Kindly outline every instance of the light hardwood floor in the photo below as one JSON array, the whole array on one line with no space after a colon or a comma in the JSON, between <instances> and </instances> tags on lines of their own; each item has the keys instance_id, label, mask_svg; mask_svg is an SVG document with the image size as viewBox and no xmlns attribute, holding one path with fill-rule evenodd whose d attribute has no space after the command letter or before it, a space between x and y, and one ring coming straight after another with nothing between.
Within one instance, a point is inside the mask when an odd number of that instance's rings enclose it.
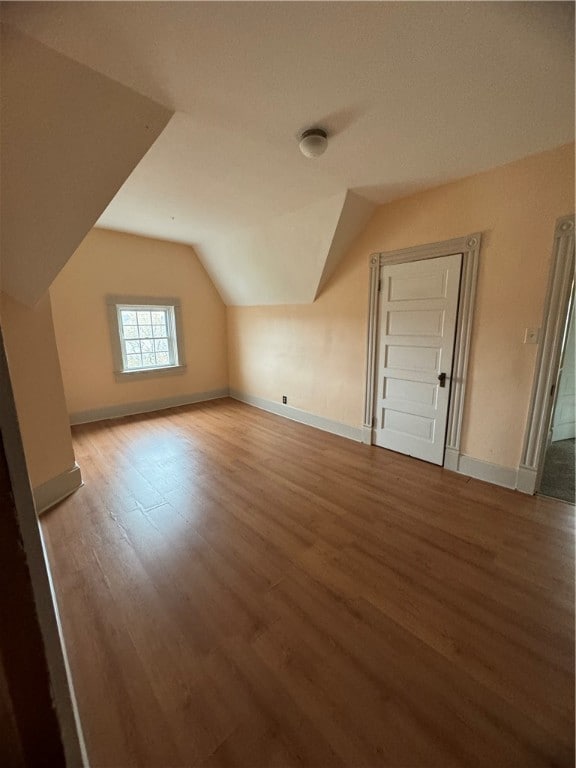
<instances>
[{"instance_id":1,"label":"light hardwood floor","mask_svg":"<svg viewBox=\"0 0 576 768\"><path fill-rule=\"evenodd\" d=\"M207 404L74 428L74 442L86 486L42 518L89 754L93 766L311 767L501 767L572 766L574 762L573 506L491 486L379 448L363 446L271 415L228 399Z\"/></svg>"}]
</instances>

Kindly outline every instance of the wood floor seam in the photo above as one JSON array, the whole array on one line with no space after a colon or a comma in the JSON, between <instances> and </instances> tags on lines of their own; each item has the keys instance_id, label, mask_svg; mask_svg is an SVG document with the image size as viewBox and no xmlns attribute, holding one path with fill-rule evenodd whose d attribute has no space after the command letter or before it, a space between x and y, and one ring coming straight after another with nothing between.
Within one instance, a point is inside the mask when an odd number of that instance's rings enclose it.
<instances>
[{"instance_id":1,"label":"wood floor seam","mask_svg":"<svg viewBox=\"0 0 576 768\"><path fill-rule=\"evenodd\" d=\"M72 435L85 486L41 517L90 762L93 768L539 768L573 768L574 757L574 507L548 498L531 497L284 419L231 399L221 400L73 427Z\"/></svg>"}]
</instances>

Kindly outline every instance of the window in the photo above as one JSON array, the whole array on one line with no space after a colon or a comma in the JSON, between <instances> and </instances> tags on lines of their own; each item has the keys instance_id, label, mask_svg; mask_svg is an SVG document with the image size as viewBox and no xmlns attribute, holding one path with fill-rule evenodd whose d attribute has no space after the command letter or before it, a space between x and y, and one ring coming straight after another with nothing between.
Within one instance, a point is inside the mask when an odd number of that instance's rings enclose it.
<instances>
[{"instance_id":1,"label":"window","mask_svg":"<svg viewBox=\"0 0 576 768\"><path fill-rule=\"evenodd\" d=\"M127 305L118 305L117 310L124 371L139 370L164 367L178 365L178 359L175 335L174 309L170 306L158 306L152 305L135 307Z\"/></svg>"},{"instance_id":2,"label":"window","mask_svg":"<svg viewBox=\"0 0 576 768\"><path fill-rule=\"evenodd\" d=\"M184 371L181 340L182 335L179 320L180 305L177 299L141 299L122 297L109 297L108 302L116 377L122 379L171 373Z\"/></svg>"}]
</instances>

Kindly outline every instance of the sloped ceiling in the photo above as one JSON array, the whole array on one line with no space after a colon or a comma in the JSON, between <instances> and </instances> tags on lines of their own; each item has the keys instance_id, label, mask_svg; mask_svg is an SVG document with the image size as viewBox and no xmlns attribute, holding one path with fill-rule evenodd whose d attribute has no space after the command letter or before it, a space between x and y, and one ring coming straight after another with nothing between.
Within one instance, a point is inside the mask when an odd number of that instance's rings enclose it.
<instances>
[{"instance_id":1,"label":"sloped ceiling","mask_svg":"<svg viewBox=\"0 0 576 768\"><path fill-rule=\"evenodd\" d=\"M305 207L264 221L261 225L234 232L221 240L217 239L198 252L215 284L220 286L224 301L229 304L250 305L256 297L259 304L309 303L313 301L336 230L346 194L339 194L313 203Z\"/></svg>"},{"instance_id":2,"label":"sloped ceiling","mask_svg":"<svg viewBox=\"0 0 576 768\"><path fill-rule=\"evenodd\" d=\"M346 194L339 218L317 287L315 297L321 293L344 255L351 246L358 233L364 229L375 207L374 203L349 191Z\"/></svg>"},{"instance_id":3,"label":"sloped ceiling","mask_svg":"<svg viewBox=\"0 0 576 768\"><path fill-rule=\"evenodd\" d=\"M169 109L1 24L2 107L1 118L1 289L22 303L33 305L40 299L137 163L164 128L172 114Z\"/></svg>"},{"instance_id":4,"label":"sloped ceiling","mask_svg":"<svg viewBox=\"0 0 576 768\"><path fill-rule=\"evenodd\" d=\"M375 205L349 192L345 192L312 203L300 209L266 220L259 226L237 231L223 238L216 238L200 251L199 255L226 303L237 305L252 305L256 297L259 305L274 304L309 303L316 298L358 232L362 230Z\"/></svg>"},{"instance_id":5,"label":"sloped ceiling","mask_svg":"<svg viewBox=\"0 0 576 768\"><path fill-rule=\"evenodd\" d=\"M574 140L574 9L572 3L508 2L492 3L328 2L3 3L3 18L52 47L178 112L100 218L100 226L193 244L228 303L309 302L328 278L342 249L327 243L337 237L339 226L333 227L335 200L342 200L340 229L351 239L356 218L345 212L347 192L377 204ZM331 136L327 153L314 162L299 154L296 139L302 128L325 125Z\"/></svg>"}]
</instances>

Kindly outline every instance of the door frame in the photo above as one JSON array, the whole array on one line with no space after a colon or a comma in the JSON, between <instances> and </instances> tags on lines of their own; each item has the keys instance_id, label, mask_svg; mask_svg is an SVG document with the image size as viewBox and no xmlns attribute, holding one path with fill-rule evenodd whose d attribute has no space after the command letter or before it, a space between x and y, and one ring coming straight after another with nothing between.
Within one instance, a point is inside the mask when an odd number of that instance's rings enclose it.
<instances>
[{"instance_id":1,"label":"door frame","mask_svg":"<svg viewBox=\"0 0 576 768\"><path fill-rule=\"evenodd\" d=\"M444 468L458 470L468 367L481 240L481 233L477 232L464 237L387 252L378 252L370 255L369 298L364 413L362 440L365 444L373 444L374 403L379 305L378 298L381 266L418 261L461 253L463 257L460 281L460 292L456 325L456 333L447 429L444 450Z\"/></svg>"},{"instance_id":2,"label":"door frame","mask_svg":"<svg viewBox=\"0 0 576 768\"><path fill-rule=\"evenodd\" d=\"M520 464L517 479L517 488L525 493L535 494L539 483L554 400L554 389L556 385L563 346L563 340L570 300L571 289L574 276L574 244L575 216L571 214L557 219L554 231L554 238L547 293L544 308L540 341L535 368L534 379Z\"/></svg>"}]
</instances>

